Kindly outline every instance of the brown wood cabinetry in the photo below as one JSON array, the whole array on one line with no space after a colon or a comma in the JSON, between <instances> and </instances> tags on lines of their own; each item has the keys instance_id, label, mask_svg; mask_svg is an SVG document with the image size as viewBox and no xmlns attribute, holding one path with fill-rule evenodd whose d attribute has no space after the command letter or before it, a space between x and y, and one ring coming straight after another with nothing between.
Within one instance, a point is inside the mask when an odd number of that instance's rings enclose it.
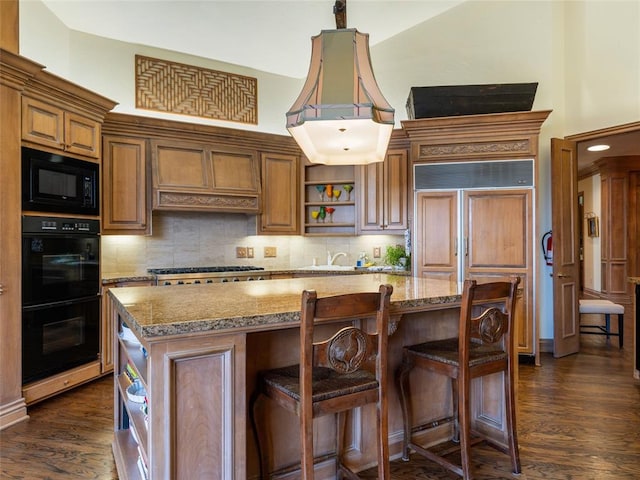
<instances>
[{"instance_id":1,"label":"brown wood cabinetry","mask_svg":"<svg viewBox=\"0 0 640 480\"><path fill-rule=\"evenodd\" d=\"M232 147L184 142L151 141L152 182L153 190L153 208L163 210L223 211L245 213L260 213L260 169L258 156L255 151Z\"/></svg>"},{"instance_id":2,"label":"brown wood cabinetry","mask_svg":"<svg viewBox=\"0 0 640 480\"><path fill-rule=\"evenodd\" d=\"M296 235L300 233L300 209L299 194L300 188L299 157L294 155L288 155L268 153L261 153L262 212L258 222L258 234Z\"/></svg>"},{"instance_id":3,"label":"brown wood cabinetry","mask_svg":"<svg viewBox=\"0 0 640 480\"><path fill-rule=\"evenodd\" d=\"M631 300L632 292L627 278L634 275L634 246L639 243L635 235L635 225L639 222L635 206L636 189L634 173L640 171L640 156L628 156L626 157L610 157L599 160L595 163L601 176L601 211L602 215L600 227L601 237L601 257L602 279L601 291L605 294L606 298L618 303L628 304Z\"/></svg>"},{"instance_id":4,"label":"brown wood cabinetry","mask_svg":"<svg viewBox=\"0 0 640 480\"><path fill-rule=\"evenodd\" d=\"M21 142L20 123L15 120L20 117L21 107L21 92L30 80L42 67L8 51L0 49L0 169L3 184L0 188L0 319L0 430L28 418L25 401L22 394L21 344L22 314L21 281L21 158L20 150ZM1 2L0 11L4 14L8 13L7 6L10 2ZM16 1L15 18L17 25L17 3ZM3 39L6 32L2 31Z\"/></svg>"},{"instance_id":5,"label":"brown wood cabinetry","mask_svg":"<svg viewBox=\"0 0 640 480\"><path fill-rule=\"evenodd\" d=\"M0 429L27 418L25 405L95 377L99 374L99 361L27 386L23 391L21 360L21 227L21 146L26 145L83 156L90 160L100 161L100 123L107 112L115 106L114 102L43 70L44 66L6 50L0 49L0 169L2 173L0 229L0 296L0 379ZM17 6L11 7L3 3L1 10L8 18L3 18L3 27L11 23L17 26ZM2 36L4 41L18 30L7 29Z\"/></svg>"},{"instance_id":6,"label":"brown wood cabinetry","mask_svg":"<svg viewBox=\"0 0 640 480\"><path fill-rule=\"evenodd\" d=\"M102 234L150 234L151 224L149 217L147 189L147 144L144 139L123 137L103 136L102 186Z\"/></svg>"},{"instance_id":7,"label":"brown wood cabinetry","mask_svg":"<svg viewBox=\"0 0 640 480\"><path fill-rule=\"evenodd\" d=\"M113 147L119 153L130 158L126 168L133 169L133 164L146 159L150 186L146 191L147 203L152 209L173 211L226 212L261 214L257 230L263 234L297 234L300 228L299 150L292 137L112 113L105 120L103 131L105 138L117 137L117 142ZM148 213L145 229L137 228L133 216L144 213L128 205L128 210L122 209L114 221L116 229L128 229L129 233L142 233L151 228L151 219ZM115 180L105 179L124 195L139 202L144 192L132 192L133 179L126 185ZM145 157L141 151L143 140L147 149ZM145 188L145 183L138 183L139 188ZM286 203L286 212L281 206ZM122 157L120 164L125 166Z\"/></svg>"},{"instance_id":8,"label":"brown wood cabinetry","mask_svg":"<svg viewBox=\"0 0 640 480\"><path fill-rule=\"evenodd\" d=\"M357 183L358 187L359 215L358 229L360 233L367 234L384 233L388 234L401 233L408 227L408 198L409 182L407 151L403 149L389 149L383 162L357 167L358 178Z\"/></svg>"},{"instance_id":9,"label":"brown wood cabinetry","mask_svg":"<svg viewBox=\"0 0 640 480\"><path fill-rule=\"evenodd\" d=\"M139 339L140 344L132 343L116 336L114 364L116 392L115 399L115 412L116 426L112 450L121 480L143 479L137 466L141 461L148 470L148 478L155 479L211 478L240 479L248 478L244 452L247 442L246 393L246 334L216 335L212 332L201 332L197 336L162 338L152 342ZM131 401L127 395L127 389L132 383L126 371L128 365L146 391L146 414L141 410L142 404ZM114 314L115 324L119 329L120 315ZM146 355L141 352L140 345L145 348Z\"/></svg>"},{"instance_id":10,"label":"brown wood cabinetry","mask_svg":"<svg viewBox=\"0 0 640 480\"><path fill-rule=\"evenodd\" d=\"M402 122L411 144L411 160L416 169L416 183L425 170L419 171L422 165L429 167L429 173L424 173L425 187L419 187L415 197L416 225L414 235L414 273L419 276L441 278L458 283L470 277L479 281L494 281L512 276L520 276L521 282L516 307L517 349L519 353L539 356L538 339L535 317L535 281L537 236L533 214L537 173L538 137L540 128L550 111L541 111L426 119ZM472 172L485 172L494 184L467 187ZM443 165L449 170L439 169L442 180L433 181L429 176Z\"/></svg>"},{"instance_id":11,"label":"brown wood cabinetry","mask_svg":"<svg viewBox=\"0 0 640 480\"><path fill-rule=\"evenodd\" d=\"M327 165L307 163L304 168L303 213L304 234L308 236L353 236L356 232L356 194L355 167L351 165ZM333 195L334 190L340 192L339 198ZM353 189L348 192L349 187Z\"/></svg>"},{"instance_id":12,"label":"brown wood cabinetry","mask_svg":"<svg viewBox=\"0 0 640 480\"><path fill-rule=\"evenodd\" d=\"M517 299L516 326L517 349L521 353L533 353L533 328L532 281L533 276L532 213L532 189L501 189L495 190L418 192L416 202L418 230L416 234L417 243L415 268L419 276L446 279L453 283L461 282L465 279L475 279L481 282L499 281L514 276L521 277L520 292Z\"/></svg>"},{"instance_id":13,"label":"brown wood cabinetry","mask_svg":"<svg viewBox=\"0 0 640 480\"><path fill-rule=\"evenodd\" d=\"M37 144L96 159L100 158L100 147L101 125L99 121L68 111L58 106L27 97L22 98L22 137L23 141Z\"/></svg>"},{"instance_id":14,"label":"brown wood cabinetry","mask_svg":"<svg viewBox=\"0 0 640 480\"><path fill-rule=\"evenodd\" d=\"M446 279L453 283L458 282L459 260L459 232L458 191L446 191L444 192L419 192L415 202L417 225L415 235L417 248L414 254L413 266L416 276L430 277ZM437 228L432 227L437 224Z\"/></svg>"}]
</instances>

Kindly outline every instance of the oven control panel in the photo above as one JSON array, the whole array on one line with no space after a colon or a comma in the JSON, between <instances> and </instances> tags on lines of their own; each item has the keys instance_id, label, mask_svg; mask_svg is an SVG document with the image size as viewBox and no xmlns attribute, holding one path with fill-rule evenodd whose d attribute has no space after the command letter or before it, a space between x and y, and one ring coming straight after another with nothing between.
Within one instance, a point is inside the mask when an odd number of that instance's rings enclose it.
<instances>
[{"instance_id":1,"label":"oven control panel","mask_svg":"<svg viewBox=\"0 0 640 480\"><path fill-rule=\"evenodd\" d=\"M98 234L100 230L99 220L68 218L29 216L23 216L23 233L73 233Z\"/></svg>"}]
</instances>

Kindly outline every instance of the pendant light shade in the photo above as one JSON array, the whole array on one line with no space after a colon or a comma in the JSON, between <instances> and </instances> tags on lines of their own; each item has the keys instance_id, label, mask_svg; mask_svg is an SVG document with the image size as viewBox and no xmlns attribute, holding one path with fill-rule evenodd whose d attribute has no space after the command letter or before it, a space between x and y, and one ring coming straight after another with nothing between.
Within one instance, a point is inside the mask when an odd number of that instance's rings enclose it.
<instances>
[{"instance_id":1,"label":"pendant light shade","mask_svg":"<svg viewBox=\"0 0 640 480\"><path fill-rule=\"evenodd\" d=\"M361 33L354 29L323 30L318 36L312 37L312 53L308 77L298 98L287 113L287 128L311 163L342 165L356 165L383 161L394 125L394 110L385 99L376 82L371 64L368 43L368 34Z\"/></svg>"}]
</instances>

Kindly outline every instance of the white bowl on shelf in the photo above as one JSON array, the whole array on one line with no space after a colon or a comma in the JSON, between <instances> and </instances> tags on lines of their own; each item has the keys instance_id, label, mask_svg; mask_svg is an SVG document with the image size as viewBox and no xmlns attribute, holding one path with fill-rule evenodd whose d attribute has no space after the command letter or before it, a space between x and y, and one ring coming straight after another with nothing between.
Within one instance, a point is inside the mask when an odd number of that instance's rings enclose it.
<instances>
[{"instance_id":1,"label":"white bowl on shelf","mask_svg":"<svg viewBox=\"0 0 640 480\"><path fill-rule=\"evenodd\" d=\"M130 385L126 390L127 396L129 400L135 403L144 403L147 393L144 387L140 381L136 381Z\"/></svg>"}]
</instances>

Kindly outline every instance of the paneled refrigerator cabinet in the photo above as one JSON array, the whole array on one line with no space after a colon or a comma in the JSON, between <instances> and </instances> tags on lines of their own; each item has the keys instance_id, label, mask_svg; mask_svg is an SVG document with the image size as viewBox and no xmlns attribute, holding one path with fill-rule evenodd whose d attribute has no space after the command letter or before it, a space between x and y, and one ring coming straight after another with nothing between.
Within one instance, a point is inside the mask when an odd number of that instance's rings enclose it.
<instances>
[{"instance_id":1,"label":"paneled refrigerator cabinet","mask_svg":"<svg viewBox=\"0 0 640 480\"><path fill-rule=\"evenodd\" d=\"M537 249L541 232L536 231L535 211L537 207L536 191L539 174L539 151L538 146L540 127L552 111L546 110L421 119L403 121L402 126L408 137L413 178L413 263L414 275L445 278L452 282L461 282L468 277L482 282L498 280L512 276L521 277L521 283L517 301L516 324L517 352L531 356L539 363L537 292L536 284L540 284Z\"/></svg>"}]
</instances>

